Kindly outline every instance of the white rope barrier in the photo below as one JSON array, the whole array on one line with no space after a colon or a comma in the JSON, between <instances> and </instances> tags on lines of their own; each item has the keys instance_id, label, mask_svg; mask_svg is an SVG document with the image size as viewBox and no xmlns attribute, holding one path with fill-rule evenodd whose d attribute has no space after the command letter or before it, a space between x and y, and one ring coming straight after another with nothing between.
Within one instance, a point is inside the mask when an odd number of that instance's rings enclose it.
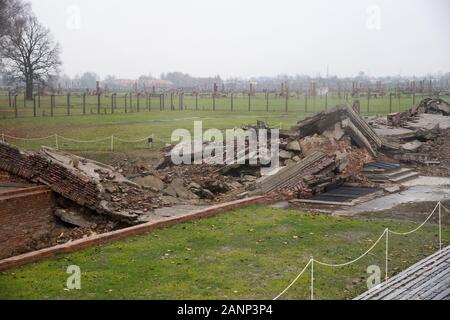
<instances>
[{"instance_id":1,"label":"white rope barrier","mask_svg":"<svg viewBox=\"0 0 450 320\"><path fill-rule=\"evenodd\" d=\"M128 140L119 138L115 136L114 135L114 139L120 142L129 143L136 143L148 141L149 138L151 138L151 137L147 137L142 139L136 140Z\"/></svg>"},{"instance_id":2,"label":"white rope barrier","mask_svg":"<svg viewBox=\"0 0 450 320\"><path fill-rule=\"evenodd\" d=\"M56 137L55 136L55 135L48 136L46 137L30 138L26 138L11 136L6 134L2 134L2 140L5 141L4 137L5 138L8 138L13 139L25 141L34 141L45 140Z\"/></svg>"},{"instance_id":3,"label":"white rope barrier","mask_svg":"<svg viewBox=\"0 0 450 320\"><path fill-rule=\"evenodd\" d=\"M111 137L99 139L93 140L80 140L68 138L58 135L57 136L63 140L66 140L71 142L80 143L95 143L107 141L110 141Z\"/></svg>"},{"instance_id":4,"label":"white rope barrier","mask_svg":"<svg viewBox=\"0 0 450 320\"><path fill-rule=\"evenodd\" d=\"M314 263L324 266L329 267L342 267L350 265L358 261L370 253L380 242L386 235L385 252L385 280L387 281L389 277L388 274L388 265L389 243L389 233L396 235L404 236L409 235L420 230L431 218L436 212L438 209L439 215L439 251L442 251L442 218L441 209L443 209L450 213L450 210L443 206L441 202L438 202L430 215L426 219L423 223L416 228L408 232L399 232L393 231L388 228L386 228L382 234L375 242L367 251L357 258L351 261L344 263L338 264L334 264L322 262L317 260L313 258L309 260L309 261L303 269L289 285L278 295L273 300L277 300L287 292L299 279L311 265L311 285L310 289L311 293L311 300L315 299L314 298Z\"/></svg>"},{"instance_id":5,"label":"white rope barrier","mask_svg":"<svg viewBox=\"0 0 450 320\"><path fill-rule=\"evenodd\" d=\"M351 261L346 263L336 264L331 264L323 262L316 260L314 260L314 262L320 265L326 266L329 267L342 267L350 265L358 261L363 258L375 248L377 244L381 241L388 231L388 229L386 229L383 233L367 251L363 254L357 258Z\"/></svg>"},{"instance_id":6,"label":"white rope barrier","mask_svg":"<svg viewBox=\"0 0 450 320\"><path fill-rule=\"evenodd\" d=\"M154 135L150 136L140 139L133 140L123 139L119 138L114 135L107 137L98 139L90 140L82 140L65 137L57 134L54 134L50 136L45 137L29 138L18 137L9 135L2 133L1 138L2 142L6 142L7 139L12 139L24 141L38 141L50 139L55 139L55 143L56 149L59 149L59 139L71 142L84 144L95 143L110 141L111 143L111 151L115 150L114 149L114 142L116 141L124 143L130 143L128 144L139 143L149 141L149 139L165 142L165 140L157 139Z\"/></svg>"},{"instance_id":7,"label":"white rope barrier","mask_svg":"<svg viewBox=\"0 0 450 320\"><path fill-rule=\"evenodd\" d=\"M438 208L439 206L440 208L440 201L436 206L432 212L422 224L413 230L412 230L408 232L396 232L389 229L387 230L391 233L395 235L399 235L404 236L411 234L421 229L431 218L435 213Z\"/></svg>"},{"instance_id":8,"label":"white rope barrier","mask_svg":"<svg viewBox=\"0 0 450 320\"><path fill-rule=\"evenodd\" d=\"M311 259L304 268L292 282L276 297L272 300L277 300L287 292L299 279L311 264L312 264L313 260L314 259Z\"/></svg>"}]
</instances>

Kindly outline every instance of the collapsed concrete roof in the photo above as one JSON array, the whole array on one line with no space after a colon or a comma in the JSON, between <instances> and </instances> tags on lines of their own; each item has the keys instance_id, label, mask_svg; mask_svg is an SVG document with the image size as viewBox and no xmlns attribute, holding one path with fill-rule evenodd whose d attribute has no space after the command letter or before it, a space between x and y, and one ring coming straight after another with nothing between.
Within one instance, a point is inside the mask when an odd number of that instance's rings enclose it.
<instances>
[{"instance_id":1,"label":"collapsed concrete roof","mask_svg":"<svg viewBox=\"0 0 450 320\"><path fill-rule=\"evenodd\" d=\"M86 207L100 214L108 216L112 220L128 224L138 224L142 218L153 209L159 207L156 197L150 192L141 190L138 185L128 180L111 167L101 163L49 148L45 148L37 152L23 151L6 143L0 142L0 169L31 181L47 185L56 193L69 200L81 206Z\"/></svg>"},{"instance_id":2,"label":"collapsed concrete roof","mask_svg":"<svg viewBox=\"0 0 450 320\"><path fill-rule=\"evenodd\" d=\"M386 145L386 143L373 129L353 108L348 105L340 105L330 110L319 113L298 123L298 124L291 128L291 135L294 135L301 139L316 134L324 134L325 132L335 130L336 126L340 124L341 128L352 138L357 145L363 148L367 148L370 153L375 156L378 149Z\"/></svg>"}]
</instances>

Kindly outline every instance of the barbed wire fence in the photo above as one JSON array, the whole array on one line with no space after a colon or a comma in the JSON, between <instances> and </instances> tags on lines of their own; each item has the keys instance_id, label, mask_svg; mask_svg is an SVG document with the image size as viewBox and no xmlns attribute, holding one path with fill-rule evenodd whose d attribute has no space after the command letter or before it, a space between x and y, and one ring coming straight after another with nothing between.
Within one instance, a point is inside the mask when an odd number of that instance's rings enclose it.
<instances>
[{"instance_id":1,"label":"barbed wire fence","mask_svg":"<svg viewBox=\"0 0 450 320\"><path fill-rule=\"evenodd\" d=\"M389 236L390 234L398 236L406 236L414 233L423 228L436 213L438 213L439 243L439 252L442 252L443 247L442 236L442 210L445 210L448 214L450 211L439 201L425 221L416 228L407 232L397 232L387 228L384 231L369 249L357 258L345 263L337 264L327 263L316 259L312 257L297 276L294 279L281 293L276 296L273 300L278 300L288 292L298 281L307 270L310 269L310 299L314 301L314 266L315 264L327 267L335 268L339 268L351 265L357 262L366 256L377 247L377 246L385 237L385 281L389 280L389 261L388 257L389 251Z\"/></svg>"},{"instance_id":2,"label":"barbed wire fence","mask_svg":"<svg viewBox=\"0 0 450 320\"><path fill-rule=\"evenodd\" d=\"M115 93L91 94L71 92L64 94L54 94L42 95L38 93L34 94L32 100L26 100L22 94L12 93L0 93L0 118L51 117L100 115L129 114L144 112L179 111L248 112L282 113L295 112L310 114L326 110L342 103L352 103L356 100L360 101L361 113L367 115L398 112L407 110L416 104L421 98L430 97L450 96L447 92L420 93L386 92L382 95L372 95L370 92L355 96L348 92L328 92L320 94L313 94L301 91L284 93L268 92L247 93L243 92L229 92L217 94L207 93L194 93L174 91L175 92L149 93Z\"/></svg>"}]
</instances>

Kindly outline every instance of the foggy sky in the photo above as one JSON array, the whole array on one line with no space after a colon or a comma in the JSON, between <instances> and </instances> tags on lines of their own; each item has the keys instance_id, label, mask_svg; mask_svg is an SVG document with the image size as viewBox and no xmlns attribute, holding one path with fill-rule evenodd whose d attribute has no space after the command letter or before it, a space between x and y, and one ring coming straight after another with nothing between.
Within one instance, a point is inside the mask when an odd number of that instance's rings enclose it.
<instances>
[{"instance_id":1,"label":"foggy sky","mask_svg":"<svg viewBox=\"0 0 450 320\"><path fill-rule=\"evenodd\" d=\"M330 74L342 76L354 76L361 70L372 76L392 75L423 76L434 72L450 72L450 23L448 16L450 9L450 1L446 0L328 0L301 1L296 0L74 0L31 0L34 11L42 23L50 28L55 38L62 45L63 72L72 76L88 71L96 72L103 77L112 73L123 78L135 78L143 74L151 74L157 78L162 72L179 71L196 76L244 77L306 74L326 76L328 65Z\"/></svg>"}]
</instances>

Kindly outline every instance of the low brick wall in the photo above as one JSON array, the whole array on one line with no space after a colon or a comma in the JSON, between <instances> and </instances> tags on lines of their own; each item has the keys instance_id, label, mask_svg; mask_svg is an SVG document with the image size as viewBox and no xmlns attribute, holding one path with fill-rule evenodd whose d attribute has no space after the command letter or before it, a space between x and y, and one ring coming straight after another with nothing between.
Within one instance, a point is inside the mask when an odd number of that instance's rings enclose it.
<instances>
[{"instance_id":1,"label":"low brick wall","mask_svg":"<svg viewBox=\"0 0 450 320\"><path fill-rule=\"evenodd\" d=\"M38 152L26 152L8 144L0 142L0 169L25 179L45 184L52 188L52 190L66 198L69 199L82 206L94 207L98 207L100 201L99 197L100 191L96 183L78 174L76 170L71 170L51 160L44 155Z\"/></svg>"},{"instance_id":2,"label":"low brick wall","mask_svg":"<svg viewBox=\"0 0 450 320\"><path fill-rule=\"evenodd\" d=\"M259 196L213 206L200 210L195 211L173 218L165 218L160 221L143 224L95 236L48 248L1 260L0 261L0 271L9 269L48 258L81 250L89 247L106 244L132 236L146 233L154 230L163 228L189 221L213 216L225 211L231 210L251 205L260 204L266 204L274 201L267 197Z\"/></svg>"},{"instance_id":3,"label":"low brick wall","mask_svg":"<svg viewBox=\"0 0 450 320\"><path fill-rule=\"evenodd\" d=\"M32 250L33 250L33 241L49 233L54 224L54 218L53 213L56 204L53 193L48 187L34 187L20 190L13 190L6 193L0 194L0 259L6 258Z\"/></svg>"}]
</instances>

